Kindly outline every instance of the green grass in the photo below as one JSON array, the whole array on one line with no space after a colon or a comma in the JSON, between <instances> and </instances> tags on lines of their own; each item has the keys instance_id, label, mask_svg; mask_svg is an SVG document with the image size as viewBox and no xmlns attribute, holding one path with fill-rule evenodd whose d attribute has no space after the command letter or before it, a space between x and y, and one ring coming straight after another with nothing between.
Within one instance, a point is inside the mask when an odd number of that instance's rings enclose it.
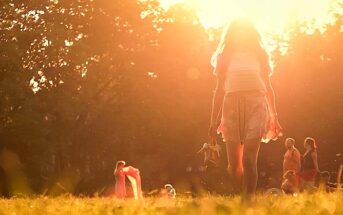
<instances>
[{"instance_id":1,"label":"green grass","mask_svg":"<svg viewBox=\"0 0 343 215\"><path fill-rule=\"evenodd\" d=\"M188 198L178 198L174 200L159 198L146 198L142 201L128 200L119 200L111 198L80 198L64 196L65 197L51 198L46 197L28 198L0 199L0 214L9 214L13 215L52 214L78 215L97 214L101 215L112 214L125 215L168 214L201 215L224 214L243 214L252 215L273 214L277 215L288 214L299 214L304 215L323 214L343 214L343 193L318 193L311 195L305 193L295 197L291 196L257 196L255 203L246 204L242 204L240 197L229 197L211 196L194 199Z\"/></svg>"}]
</instances>

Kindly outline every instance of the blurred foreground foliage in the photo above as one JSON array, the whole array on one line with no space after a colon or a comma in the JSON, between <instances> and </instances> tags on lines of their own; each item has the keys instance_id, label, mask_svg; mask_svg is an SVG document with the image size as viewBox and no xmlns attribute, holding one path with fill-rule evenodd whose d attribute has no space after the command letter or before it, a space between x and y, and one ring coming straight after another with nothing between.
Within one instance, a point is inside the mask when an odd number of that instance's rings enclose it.
<instances>
[{"instance_id":1,"label":"blurred foreground foliage","mask_svg":"<svg viewBox=\"0 0 343 215\"><path fill-rule=\"evenodd\" d=\"M251 204L242 204L240 197L227 197L211 196L193 199L182 197L175 199L153 198L147 198L142 201L128 200L121 200L110 198L84 198L64 197L52 198L40 197L31 199L29 198L15 198L7 200L3 199L0 200L0 213L6 214L11 213L20 215L23 214L71 214L76 215L81 214L85 215L90 214L94 215L111 214L124 214L131 215L139 214L143 215L156 214L162 214L193 215L203 214L212 215L216 214L221 215L227 214L240 215L249 215L253 214L260 215L291 214L297 215L328 214L343 214L343 209L341 206L343 198L342 193L318 193L314 195L286 196L258 196L256 202Z\"/></svg>"}]
</instances>

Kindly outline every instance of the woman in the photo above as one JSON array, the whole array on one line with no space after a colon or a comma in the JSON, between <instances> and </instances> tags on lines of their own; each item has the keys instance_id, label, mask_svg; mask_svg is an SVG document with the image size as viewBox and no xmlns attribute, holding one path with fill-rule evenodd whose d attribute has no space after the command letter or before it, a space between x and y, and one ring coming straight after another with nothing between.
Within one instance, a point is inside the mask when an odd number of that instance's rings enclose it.
<instances>
[{"instance_id":1,"label":"woman","mask_svg":"<svg viewBox=\"0 0 343 215\"><path fill-rule=\"evenodd\" d=\"M236 184L240 186L243 178L243 194L252 194L255 192L257 183L257 157L261 141L266 143L271 139L277 139L281 134L281 127L278 121L274 100L274 92L270 82L271 69L269 63L268 55L261 45L261 37L253 24L246 20L235 20L223 34L221 41L217 49L212 58L212 63L214 67L214 73L217 77L217 84L213 100L211 120L209 132L209 136L213 140L216 136L217 131L222 133L223 138L226 143L229 167L229 171L233 173ZM218 122L220 118L220 127Z\"/></svg>"},{"instance_id":2,"label":"woman","mask_svg":"<svg viewBox=\"0 0 343 215\"><path fill-rule=\"evenodd\" d=\"M142 196L141 185L141 180L139 170L131 166L124 167L126 165L125 161L118 161L116 165L116 167L114 171L114 175L116 180L115 189L115 196L118 198L124 198L128 197L127 194L126 188L126 184L125 180L127 176L130 182L130 190L132 191L134 199L140 199L144 196Z\"/></svg>"},{"instance_id":3,"label":"woman","mask_svg":"<svg viewBox=\"0 0 343 215\"><path fill-rule=\"evenodd\" d=\"M302 157L302 161L300 174L299 174L301 178L301 188L306 190L313 191L315 188L315 180L317 175L320 171L318 166L317 155L317 147L315 139L311 138L312 137L307 137L304 141L304 147L306 151Z\"/></svg>"},{"instance_id":4,"label":"woman","mask_svg":"<svg viewBox=\"0 0 343 215\"><path fill-rule=\"evenodd\" d=\"M286 138L285 142L285 146L287 150L285 154L284 153L283 166L283 174L285 174L289 171L293 171L295 173L294 178L295 176L295 185L298 189L300 180L299 174L301 165L301 155L297 148L295 146L295 139L291 138Z\"/></svg>"}]
</instances>

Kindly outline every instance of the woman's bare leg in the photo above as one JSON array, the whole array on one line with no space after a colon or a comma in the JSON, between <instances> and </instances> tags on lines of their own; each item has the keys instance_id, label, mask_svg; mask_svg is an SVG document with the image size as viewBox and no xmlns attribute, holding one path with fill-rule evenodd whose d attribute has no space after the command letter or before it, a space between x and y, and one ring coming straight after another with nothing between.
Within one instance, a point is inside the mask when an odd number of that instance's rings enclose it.
<instances>
[{"instance_id":1,"label":"woman's bare leg","mask_svg":"<svg viewBox=\"0 0 343 215\"><path fill-rule=\"evenodd\" d=\"M261 140L257 139L255 140L251 140L247 141L244 143L243 156L243 168L244 172L243 173L243 194L246 196L252 195L255 193L256 189L258 176L257 167L257 162L258 154L260 146L260 141Z\"/></svg>"},{"instance_id":2,"label":"woman's bare leg","mask_svg":"<svg viewBox=\"0 0 343 215\"><path fill-rule=\"evenodd\" d=\"M231 142L227 142L226 146L227 152L228 163L228 167L229 175L230 173L233 177L233 182L235 187L240 191L242 186L243 168L242 159L243 149L243 145L239 143Z\"/></svg>"}]
</instances>

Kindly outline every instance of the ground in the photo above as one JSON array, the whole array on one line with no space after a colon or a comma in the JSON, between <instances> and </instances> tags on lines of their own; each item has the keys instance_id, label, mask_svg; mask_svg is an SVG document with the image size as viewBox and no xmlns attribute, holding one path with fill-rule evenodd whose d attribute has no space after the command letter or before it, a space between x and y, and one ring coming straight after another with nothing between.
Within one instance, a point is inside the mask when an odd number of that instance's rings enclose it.
<instances>
[{"instance_id":1,"label":"ground","mask_svg":"<svg viewBox=\"0 0 343 215\"><path fill-rule=\"evenodd\" d=\"M128 200L119 200L111 198L83 198L68 196L63 196L55 198L42 197L24 198L0 199L0 215L4 214L19 215L46 214L85 215L90 214L94 215L98 214L105 215L109 214L132 215L165 214L172 215L176 214L189 215L235 214L239 215L244 214L251 215L278 214L276 215L291 214L311 215L318 214L343 214L343 192L330 194L317 192L316 194L303 194L296 196L274 196L258 195L254 203L246 204L242 203L240 197L231 197L209 196L194 199L183 197L179 197L174 200L159 198L146 198L142 201Z\"/></svg>"}]
</instances>

